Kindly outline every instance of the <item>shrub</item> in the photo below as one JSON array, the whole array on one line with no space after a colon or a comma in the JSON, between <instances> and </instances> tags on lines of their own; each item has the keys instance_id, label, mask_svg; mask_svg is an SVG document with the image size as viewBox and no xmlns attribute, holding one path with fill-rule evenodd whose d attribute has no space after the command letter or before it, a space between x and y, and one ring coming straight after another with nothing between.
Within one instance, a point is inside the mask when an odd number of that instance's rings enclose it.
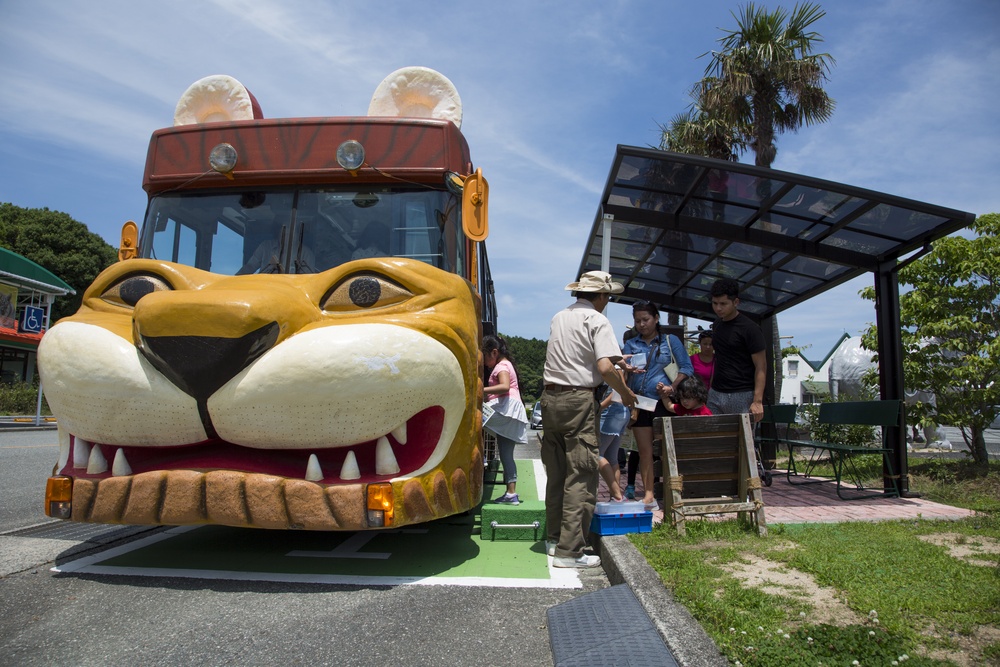
<instances>
[{"instance_id":1,"label":"shrub","mask_svg":"<svg viewBox=\"0 0 1000 667\"><path fill-rule=\"evenodd\" d=\"M20 382L16 382L12 384L0 383L0 415L24 415L35 414L37 405L38 388L36 384ZM43 397L42 410L43 414L51 414Z\"/></svg>"}]
</instances>

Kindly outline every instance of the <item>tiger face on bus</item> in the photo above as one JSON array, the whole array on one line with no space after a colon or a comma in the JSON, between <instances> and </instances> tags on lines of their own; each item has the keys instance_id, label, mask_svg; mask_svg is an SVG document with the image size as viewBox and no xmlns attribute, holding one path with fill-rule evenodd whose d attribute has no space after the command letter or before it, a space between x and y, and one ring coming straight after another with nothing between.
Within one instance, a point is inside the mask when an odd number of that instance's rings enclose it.
<instances>
[{"instance_id":1,"label":"tiger face on bus","mask_svg":"<svg viewBox=\"0 0 1000 667\"><path fill-rule=\"evenodd\" d=\"M179 525L209 523L247 527L331 530L407 525L461 512L478 504L483 487L478 411L467 409L479 401L479 298L468 281L413 259L383 257L351 261L320 273L231 276L155 259L130 259L107 268L86 291L80 311L51 327L41 342L39 358L45 394L59 421L60 457L54 474L72 476L72 519L79 521ZM372 522L372 494L381 494L382 524Z\"/></svg>"}]
</instances>

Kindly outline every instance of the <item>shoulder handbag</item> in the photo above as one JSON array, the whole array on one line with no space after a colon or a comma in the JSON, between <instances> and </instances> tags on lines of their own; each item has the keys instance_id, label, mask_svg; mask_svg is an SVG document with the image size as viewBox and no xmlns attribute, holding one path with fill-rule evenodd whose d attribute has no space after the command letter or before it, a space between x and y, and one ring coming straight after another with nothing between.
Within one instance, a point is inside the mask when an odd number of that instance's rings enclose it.
<instances>
[{"instance_id":1,"label":"shoulder handbag","mask_svg":"<svg viewBox=\"0 0 1000 667\"><path fill-rule=\"evenodd\" d=\"M674 382L679 373L679 366L675 359L672 350L672 346L670 345L669 334L666 341L668 349L670 353L670 362L664 366L664 372L672 384Z\"/></svg>"}]
</instances>

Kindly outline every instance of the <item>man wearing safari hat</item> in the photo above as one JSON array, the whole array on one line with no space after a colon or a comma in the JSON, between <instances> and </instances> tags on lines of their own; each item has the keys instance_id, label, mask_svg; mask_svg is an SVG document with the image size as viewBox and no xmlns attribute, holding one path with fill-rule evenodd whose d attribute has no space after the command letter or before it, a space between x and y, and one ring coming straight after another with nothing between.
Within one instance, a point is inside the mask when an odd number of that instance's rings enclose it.
<instances>
[{"instance_id":1,"label":"man wearing safari hat","mask_svg":"<svg viewBox=\"0 0 1000 667\"><path fill-rule=\"evenodd\" d=\"M566 287L577 298L576 302L555 315L551 323L543 376L544 388L541 399L543 423L541 457L546 469L546 547L555 567L586 568L600 566L600 557L583 553L595 507L598 482L598 412L595 391L604 381L619 394L624 404L630 407L635 404L635 396L625 383L615 365L623 358L610 322L603 314L611 295L623 292L623 285L612 281L610 273L591 270Z\"/></svg>"}]
</instances>

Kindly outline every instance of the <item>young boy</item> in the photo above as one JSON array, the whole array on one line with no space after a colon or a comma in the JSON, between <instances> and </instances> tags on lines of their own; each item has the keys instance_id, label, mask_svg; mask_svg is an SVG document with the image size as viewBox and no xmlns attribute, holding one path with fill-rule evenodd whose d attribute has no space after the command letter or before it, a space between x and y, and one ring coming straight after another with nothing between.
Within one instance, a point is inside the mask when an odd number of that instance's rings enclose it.
<instances>
[{"instance_id":1,"label":"young boy","mask_svg":"<svg viewBox=\"0 0 1000 667\"><path fill-rule=\"evenodd\" d=\"M709 416L713 414L707 406L708 390L702 381L696 375L685 378L675 386L673 396L661 394L661 400L668 410L678 416ZM672 398L676 398L677 402L673 402Z\"/></svg>"}]
</instances>

